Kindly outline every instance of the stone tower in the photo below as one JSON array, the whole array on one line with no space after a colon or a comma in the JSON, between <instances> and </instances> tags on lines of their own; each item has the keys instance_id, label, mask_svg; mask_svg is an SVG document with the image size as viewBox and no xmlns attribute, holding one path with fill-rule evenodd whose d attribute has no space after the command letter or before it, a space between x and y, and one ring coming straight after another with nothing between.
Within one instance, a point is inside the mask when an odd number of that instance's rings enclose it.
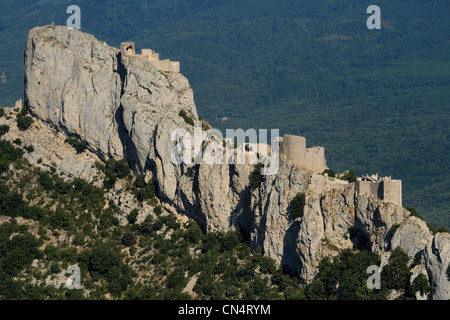
<instances>
[{"instance_id":1,"label":"stone tower","mask_svg":"<svg viewBox=\"0 0 450 320\"><path fill-rule=\"evenodd\" d=\"M133 42L122 42L120 46L122 56L135 56L135 43Z\"/></svg>"},{"instance_id":2,"label":"stone tower","mask_svg":"<svg viewBox=\"0 0 450 320\"><path fill-rule=\"evenodd\" d=\"M283 151L286 156L286 160L289 162L292 162L304 167L306 167L306 137L285 134L282 141L283 147Z\"/></svg>"}]
</instances>

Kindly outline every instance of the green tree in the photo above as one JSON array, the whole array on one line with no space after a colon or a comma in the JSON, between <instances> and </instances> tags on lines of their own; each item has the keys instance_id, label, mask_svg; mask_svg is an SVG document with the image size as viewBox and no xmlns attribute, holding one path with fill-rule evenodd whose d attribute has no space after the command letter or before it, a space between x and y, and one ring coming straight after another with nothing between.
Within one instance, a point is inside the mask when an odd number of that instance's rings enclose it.
<instances>
[{"instance_id":1,"label":"green tree","mask_svg":"<svg viewBox=\"0 0 450 320\"><path fill-rule=\"evenodd\" d=\"M8 132L9 130L9 126L7 125L0 125L0 136L2 136Z\"/></svg>"},{"instance_id":2,"label":"green tree","mask_svg":"<svg viewBox=\"0 0 450 320\"><path fill-rule=\"evenodd\" d=\"M408 287L410 274L410 270L408 265L409 259L408 255L400 247L396 247L392 252L387 265L383 268L382 275L382 287L383 285L383 281L385 286L390 289L396 289L394 290L404 289Z\"/></svg>"},{"instance_id":3,"label":"green tree","mask_svg":"<svg viewBox=\"0 0 450 320\"><path fill-rule=\"evenodd\" d=\"M54 182L49 172L45 171L41 171L39 175L38 181L45 190L49 191L54 189Z\"/></svg>"},{"instance_id":4,"label":"green tree","mask_svg":"<svg viewBox=\"0 0 450 320\"><path fill-rule=\"evenodd\" d=\"M354 172L352 171L346 171L342 177L341 178L342 180L346 180L350 182L355 182L356 180L356 176Z\"/></svg>"},{"instance_id":5,"label":"green tree","mask_svg":"<svg viewBox=\"0 0 450 320\"><path fill-rule=\"evenodd\" d=\"M65 142L69 144L73 147L74 147L77 152L77 153L81 153L85 151L87 149L88 145L89 144L85 141L80 139L70 137L72 138L66 138Z\"/></svg>"},{"instance_id":6,"label":"green tree","mask_svg":"<svg viewBox=\"0 0 450 320\"><path fill-rule=\"evenodd\" d=\"M254 170L250 173L249 179L251 187L254 189L258 188L263 180L263 176L261 174L261 168L263 167L263 163L259 163L254 166Z\"/></svg>"},{"instance_id":7,"label":"green tree","mask_svg":"<svg viewBox=\"0 0 450 320\"><path fill-rule=\"evenodd\" d=\"M26 116L21 114L16 117L17 125L19 129L19 130L24 131L30 128L31 126L34 122L33 118L29 116Z\"/></svg>"},{"instance_id":8,"label":"green tree","mask_svg":"<svg viewBox=\"0 0 450 320\"><path fill-rule=\"evenodd\" d=\"M135 224L137 222L137 218L139 213L138 209L133 209L128 216L127 219L130 224Z\"/></svg>"},{"instance_id":9,"label":"green tree","mask_svg":"<svg viewBox=\"0 0 450 320\"><path fill-rule=\"evenodd\" d=\"M105 275L112 272L113 268L121 266L121 257L119 253L111 247L105 244L101 244L93 248L91 255L89 259L89 270L97 272L100 274Z\"/></svg>"},{"instance_id":10,"label":"green tree","mask_svg":"<svg viewBox=\"0 0 450 320\"><path fill-rule=\"evenodd\" d=\"M123 236L122 239L122 244L127 247L130 247L136 244L136 237L132 231L126 231Z\"/></svg>"},{"instance_id":11,"label":"green tree","mask_svg":"<svg viewBox=\"0 0 450 320\"><path fill-rule=\"evenodd\" d=\"M305 286L305 289L304 294L307 300L325 300L326 298L326 293L324 287L324 286L321 280L312 280L309 284Z\"/></svg>"},{"instance_id":12,"label":"green tree","mask_svg":"<svg viewBox=\"0 0 450 320\"><path fill-rule=\"evenodd\" d=\"M328 174L329 177L333 177L333 179L336 175L335 172L331 169L327 168L329 169L325 169L322 174Z\"/></svg>"},{"instance_id":13,"label":"green tree","mask_svg":"<svg viewBox=\"0 0 450 320\"><path fill-rule=\"evenodd\" d=\"M303 193L297 193L295 197L291 200L290 206L291 210L291 213L294 218L300 218L303 216L305 203L305 194Z\"/></svg>"},{"instance_id":14,"label":"green tree","mask_svg":"<svg viewBox=\"0 0 450 320\"><path fill-rule=\"evenodd\" d=\"M421 295L427 294L431 293L431 287L428 280L427 279L424 274L420 273L414 280L410 285L409 290L410 295L415 295L415 293L420 292Z\"/></svg>"}]
</instances>

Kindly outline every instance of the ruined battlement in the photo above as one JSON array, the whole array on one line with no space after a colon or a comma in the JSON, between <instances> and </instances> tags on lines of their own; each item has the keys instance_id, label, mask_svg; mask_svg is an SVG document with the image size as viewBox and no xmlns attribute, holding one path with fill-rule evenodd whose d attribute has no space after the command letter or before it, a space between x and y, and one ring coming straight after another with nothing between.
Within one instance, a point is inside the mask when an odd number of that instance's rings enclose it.
<instances>
[{"instance_id":1,"label":"ruined battlement","mask_svg":"<svg viewBox=\"0 0 450 320\"><path fill-rule=\"evenodd\" d=\"M285 158L287 162L294 163L316 173L321 173L327 168L325 154L325 147L314 147L306 148L306 137L285 134L283 137L279 137L279 153Z\"/></svg>"},{"instance_id":2,"label":"ruined battlement","mask_svg":"<svg viewBox=\"0 0 450 320\"><path fill-rule=\"evenodd\" d=\"M332 189L339 189L344 187L349 184L349 182L345 180L341 180L336 178L329 177L325 174L326 175L317 174L313 174L309 179L308 183L309 185L309 190L310 190L316 193L321 193L324 191Z\"/></svg>"},{"instance_id":3,"label":"ruined battlement","mask_svg":"<svg viewBox=\"0 0 450 320\"><path fill-rule=\"evenodd\" d=\"M383 177L379 178L377 173L375 175L359 177L355 183L355 189L356 195L361 195L363 194L376 197L381 200L389 202L402 206L402 180L394 180L390 177Z\"/></svg>"},{"instance_id":4,"label":"ruined battlement","mask_svg":"<svg viewBox=\"0 0 450 320\"><path fill-rule=\"evenodd\" d=\"M171 61L167 59L163 60L158 59L160 54L151 49L142 49L140 54L136 54L135 50L135 46L134 42L122 42L120 46L121 53L123 57L136 57L144 60L148 62L154 66L157 70L164 72L171 72L180 73L180 61Z\"/></svg>"}]
</instances>

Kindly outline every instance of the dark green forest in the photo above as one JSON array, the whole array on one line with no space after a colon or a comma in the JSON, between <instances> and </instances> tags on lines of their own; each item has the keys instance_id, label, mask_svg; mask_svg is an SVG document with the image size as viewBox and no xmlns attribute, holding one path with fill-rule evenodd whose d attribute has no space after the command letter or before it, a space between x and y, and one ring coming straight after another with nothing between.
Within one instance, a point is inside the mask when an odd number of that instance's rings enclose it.
<instances>
[{"instance_id":1,"label":"dark green forest","mask_svg":"<svg viewBox=\"0 0 450 320\"><path fill-rule=\"evenodd\" d=\"M432 224L450 226L450 183L446 175L449 171L450 77L450 3L446 1L430 1L382 0L374 2L355 0L284 1L268 0L205 0L103 1L81 0L77 2L81 9L81 29L117 48L122 41L135 41L137 48L153 48L164 58L181 61L181 72L190 80L199 114L214 127L223 130L227 128L279 128L281 132L306 136L308 145L325 146L328 166L336 172L351 170L358 175L377 172L403 181L403 204L416 208ZM73 1L3 1L0 21L0 105L11 106L23 95L23 52L28 31L35 26L49 24L66 25L66 9ZM382 30L368 30L366 8L375 3L381 8Z\"/></svg>"}]
</instances>

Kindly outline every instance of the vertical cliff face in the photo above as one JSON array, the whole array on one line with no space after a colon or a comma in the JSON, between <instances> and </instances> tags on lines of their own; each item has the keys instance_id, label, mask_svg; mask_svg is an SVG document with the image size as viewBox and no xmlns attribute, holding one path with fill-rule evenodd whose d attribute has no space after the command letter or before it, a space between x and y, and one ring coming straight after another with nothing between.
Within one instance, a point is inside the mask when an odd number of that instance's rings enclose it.
<instances>
[{"instance_id":1,"label":"vertical cliff face","mask_svg":"<svg viewBox=\"0 0 450 320\"><path fill-rule=\"evenodd\" d=\"M120 51L80 31L59 26L46 26L32 29L29 34L25 54L25 107L37 118L68 135L76 136L88 142L90 150L102 159L126 157L137 172L145 174L147 178L154 180L162 200L199 221L206 230L228 230L245 220L242 213L250 208L244 199L249 197L248 185L249 165L214 165L174 164L171 157L175 144L171 135L177 130L184 129L193 136L194 128L179 114L184 113L192 120L198 120L192 90L187 79L179 72L160 72L148 61L137 56L122 56Z\"/></svg>"},{"instance_id":2,"label":"vertical cliff face","mask_svg":"<svg viewBox=\"0 0 450 320\"><path fill-rule=\"evenodd\" d=\"M76 136L88 142L91 156L96 155L102 159L127 157L133 168L155 182L161 200L174 209L195 219L208 231L226 231L238 226L243 226L250 235L252 248L262 247L264 254L297 272L306 283L317 277L319 263L326 255L335 255L344 248L364 247L381 254L400 245L412 259L419 253L423 253L420 272L426 272L430 282L438 288L434 295L440 299L450 298L448 281L445 274L450 258L450 234L432 235L423 221L409 216L409 212L402 207L367 195L356 195L354 184L338 184L319 188L313 183L312 173L299 164L282 160L278 174L265 176L259 188L251 188L248 177L253 170L253 165L205 164L176 164L172 162L172 154L175 144L171 135L180 128L193 135L194 129L181 114L185 113L192 121L198 118L192 91L186 78L180 73L158 71L151 63L135 56L122 57L120 51L82 32L64 27L47 26L36 28L30 31L25 52L25 107L38 119L65 134ZM305 193L306 203L302 218L293 218L291 210L291 202L297 193ZM82 170L86 171L85 177L89 179L89 173L74 162L73 173L76 177ZM390 231L393 226L399 226L393 237ZM69 172L73 168L65 162L65 170Z\"/></svg>"},{"instance_id":3,"label":"vertical cliff face","mask_svg":"<svg viewBox=\"0 0 450 320\"><path fill-rule=\"evenodd\" d=\"M121 80L118 71L118 50L113 48L89 35L63 27L49 26L30 30L25 53L25 107L38 118L56 128L61 129L67 134L78 136L87 141L92 149L104 158L110 156L123 157L123 148L119 136L116 114L120 104L121 90Z\"/></svg>"}]
</instances>

